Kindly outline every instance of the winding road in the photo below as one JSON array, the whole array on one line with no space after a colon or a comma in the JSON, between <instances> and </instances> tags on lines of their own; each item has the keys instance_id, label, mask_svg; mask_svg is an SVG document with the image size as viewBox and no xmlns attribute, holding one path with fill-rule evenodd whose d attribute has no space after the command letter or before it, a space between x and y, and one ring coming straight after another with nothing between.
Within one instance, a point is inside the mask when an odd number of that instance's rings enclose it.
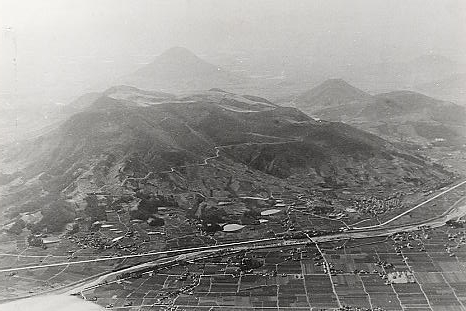
<instances>
[{"instance_id":1,"label":"winding road","mask_svg":"<svg viewBox=\"0 0 466 311\"><path fill-rule=\"evenodd\" d=\"M172 173L177 172L177 169L199 166L205 166L209 164L208 161L210 161L219 158L221 149L225 148L241 146L262 145L271 145L284 144L296 142L302 142L303 140L302 138L298 138L290 140L283 140L285 138L281 137L267 136L269 138L281 139L282 141L270 142L248 142L236 144L214 146L215 155L204 158L201 163L196 163L171 167L169 170L161 171L152 171L148 172L146 176L142 177L127 177L122 181L121 186L125 186L126 182L133 180L134 181L143 181L148 180L151 175L156 174ZM248 134L261 135L256 133L250 133Z\"/></svg>"}]
</instances>

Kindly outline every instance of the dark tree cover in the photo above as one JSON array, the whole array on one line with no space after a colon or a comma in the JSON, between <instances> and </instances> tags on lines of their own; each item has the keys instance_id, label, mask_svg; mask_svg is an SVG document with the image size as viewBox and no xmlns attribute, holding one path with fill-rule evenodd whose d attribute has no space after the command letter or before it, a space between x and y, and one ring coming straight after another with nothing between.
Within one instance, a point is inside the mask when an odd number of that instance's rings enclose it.
<instances>
[{"instance_id":1,"label":"dark tree cover","mask_svg":"<svg viewBox=\"0 0 466 311\"><path fill-rule=\"evenodd\" d=\"M252 258L243 258L240 265L240 270L243 271L260 268L263 264L262 262L256 259Z\"/></svg>"},{"instance_id":2,"label":"dark tree cover","mask_svg":"<svg viewBox=\"0 0 466 311\"><path fill-rule=\"evenodd\" d=\"M155 207L178 207L178 204L173 195L166 196L158 194L155 195L153 194L141 191L136 192L136 197L141 199L141 202L146 202L151 205Z\"/></svg>"},{"instance_id":3,"label":"dark tree cover","mask_svg":"<svg viewBox=\"0 0 466 311\"><path fill-rule=\"evenodd\" d=\"M256 225L260 224L259 220L258 220L254 218L248 218L243 216L240 220L242 225Z\"/></svg>"},{"instance_id":4,"label":"dark tree cover","mask_svg":"<svg viewBox=\"0 0 466 311\"><path fill-rule=\"evenodd\" d=\"M106 220L107 219L107 215L104 208L98 204L98 199L96 195L92 194L86 197L85 200L87 204L86 203L85 213L90 217L92 221L102 220Z\"/></svg>"},{"instance_id":5,"label":"dark tree cover","mask_svg":"<svg viewBox=\"0 0 466 311\"><path fill-rule=\"evenodd\" d=\"M80 228L78 223L73 223L69 231L68 232L69 234L73 234L78 233Z\"/></svg>"},{"instance_id":6,"label":"dark tree cover","mask_svg":"<svg viewBox=\"0 0 466 311\"><path fill-rule=\"evenodd\" d=\"M141 200L138 205L138 210L141 212L148 214L152 214L157 213L158 209L157 202L155 199L155 198L150 197L152 198L146 199L141 199Z\"/></svg>"},{"instance_id":7,"label":"dark tree cover","mask_svg":"<svg viewBox=\"0 0 466 311\"><path fill-rule=\"evenodd\" d=\"M149 220L148 224L151 226L160 227L158 226L163 226L165 223L164 219L162 218L157 217L153 217Z\"/></svg>"},{"instance_id":8,"label":"dark tree cover","mask_svg":"<svg viewBox=\"0 0 466 311\"><path fill-rule=\"evenodd\" d=\"M192 201L191 205L188 206L190 207L186 207L187 215L187 217L191 218L195 218L196 217L196 213L200 205L205 201L205 197L202 196L196 193L195 196Z\"/></svg>"},{"instance_id":9,"label":"dark tree cover","mask_svg":"<svg viewBox=\"0 0 466 311\"><path fill-rule=\"evenodd\" d=\"M202 225L203 231L210 233L214 233L218 231L222 231L222 227L217 223L206 222L202 222Z\"/></svg>"},{"instance_id":10,"label":"dark tree cover","mask_svg":"<svg viewBox=\"0 0 466 311\"><path fill-rule=\"evenodd\" d=\"M222 230L222 227L218 224L225 222L224 218L225 219L227 215L225 211L216 207L208 207L210 208L205 208L202 212L200 219L202 224L203 230L210 233L216 232Z\"/></svg>"},{"instance_id":11,"label":"dark tree cover","mask_svg":"<svg viewBox=\"0 0 466 311\"><path fill-rule=\"evenodd\" d=\"M39 222L37 223L27 223L26 228L31 231L32 234L37 234L41 232L43 228L43 227Z\"/></svg>"},{"instance_id":12,"label":"dark tree cover","mask_svg":"<svg viewBox=\"0 0 466 311\"><path fill-rule=\"evenodd\" d=\"M138 190L135 195L137 198L142 199L146 199L146 200L150 199L151 196L150 193L146 192L142 190Z\"/></svg>"},{"instance_id":13,"label":"dark tree cover","mask_svg":"<svg viewBox=\"0 0 466 311\"><path fill-rule=\"evenodd\" d=\"M248 225L259 224L259 222L257 219L258 216L260 216L260 212L256 210L248 210L244 212L241 218L241 223L244 225Z\"/></svg>"},{"instance_id":14,"label":"dark tree cover","mask_svg":"<svg viewBox=\"0 0 466 311\"><path fill-rule=\"evenodd\" d=\"M216 207L209 207L211 208L207 208L202 212L201 219L202 221L208 223L219 223L224 222L225 217L227 216L225 211Z\"/></svg>"},{"instance_id":15,"label":"dark tree cover","mask_svg":"<svg viewBox=\"0 0 466 311\"><path fill-rule=\"evenodd\" d=\"M257 217L261 215L260 211L252 209L253 210L246 210L243 214L244 217L253 218Z\"/></svg>"},{"instance_id":16,"label":"dark tree cover","mask_svg":"<svg viewBox=\"0 0 466 311\"><path fill-rule=\"evenodd\" d=\"M59 200L50 204L49 206L45 207L41 210L42 216L43 216L39 223L45 229L49 232L59 232L63 230L67 223L69 223L73 221L76 215L73 206L69 203L63 200Z\"/></svg>"},{"instance_id":17,"label":"dark tree cover","mask_svg":"<svg viewBox=\"0 0 466 311\"><path fill-rule=\"evenodd\" d=\"M149 196L144 196L138 204L137 208L135 209L131 209L129 212L131 220L132 219L138 219L146 221L147 220L154 214L157 213L158 209L153 198Z\"/></svg>"},{"instance_id":18,"label":"dark tree cover","mask_svg":"<svg viewBox=\"0 0 466 311\"><path fill-rule=\"evenodd\" d=\"M29 235L27 241L29 246L42 247L44 245L43 242L42 238L34 236L35 235Z\"/></svg>"},{"instance_id":19,"label":"dark tree cover","mask_svg":"<svg viewBox=\"0 0 466 311\"><path fill-rule=\"evenodd\" d=\"M136 192L136 197L140 198L140 202L138 204L137 209L133 209L129 211L131 219L138 219L146 221L151 217L153 218L158 211L158 207L178 207L178 204L173 196L154 195L149 193L145 193L141 191Z\"/></svg>"},{"instance_id":20,"label":"dark tree cover","mask_svg":"<svg viewBox=\"0 0 466 311\"><path fill-rule=\"evenodd\" d=\"M7 231L9 233L17 235L20 235L25 227L26 227L26 224L24 220L20 219L16 221Z\"/></svg>"},{"instance_id":21,"label":"dark tree cover","mask_svg":"<svg viewBox=\"0 0 466 311\"><path fill-rule=\"evenodd\" d=\"M145 221L149 218L150 214L145 213L141 211L136 208L135 209L131 209L129 210L129 214L131 219L137 219Z\"/></svg>"}]
</instances>

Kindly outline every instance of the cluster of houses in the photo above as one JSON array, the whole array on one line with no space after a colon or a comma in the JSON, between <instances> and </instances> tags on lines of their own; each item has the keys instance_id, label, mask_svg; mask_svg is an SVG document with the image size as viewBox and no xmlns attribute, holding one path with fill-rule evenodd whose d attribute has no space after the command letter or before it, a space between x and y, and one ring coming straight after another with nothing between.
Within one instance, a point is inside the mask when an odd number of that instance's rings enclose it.
<instances>
[{"instance_id":1,"label":"cluster of houses","mask_svg":"<svg viewBox=\"0 0 466 311\"><path fill-rule=\"evenodd\" d=\"M398 209L403 207L402 200L400 199L401 195L397 193L396 195L386 199L382 199L374 197L363 198L355 199L354 202L354 207L358 212L363 213L369 214L378 215L384 214L391 210Z\"/></svg>"}]
</instances>

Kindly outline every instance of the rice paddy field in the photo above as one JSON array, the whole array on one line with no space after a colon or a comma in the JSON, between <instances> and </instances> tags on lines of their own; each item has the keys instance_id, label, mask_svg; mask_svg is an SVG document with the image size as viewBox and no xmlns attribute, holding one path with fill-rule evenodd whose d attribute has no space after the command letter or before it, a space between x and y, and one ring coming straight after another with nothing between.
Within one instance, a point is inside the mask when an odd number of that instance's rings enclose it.
<instances>
[{"instance_id":1,"label":"rice paddy field","mask_svg":"<svg viewBox=\"0 0 466 311\"><path fill-rule=\"evenodd\" d=\"M466 249L463 245L466 231L461 228L444 227L420 231L407 235L342 241L303 246L261 249L172 266L154 273L148 273L116 283L105 285L83 293L86 299L94 300L100 305L119 310L165 310L170 307L179 310L333 310L345 307L349 309L398 310L418 311L423 310L465 310L466 300ZM253 259L261 263L260 267L240 271L239 267L244 258ZM413 277L390 283L386 275L398 276L407 274ZM455 250L447 253L446 248Z\"/></svg>"}]
</instances>

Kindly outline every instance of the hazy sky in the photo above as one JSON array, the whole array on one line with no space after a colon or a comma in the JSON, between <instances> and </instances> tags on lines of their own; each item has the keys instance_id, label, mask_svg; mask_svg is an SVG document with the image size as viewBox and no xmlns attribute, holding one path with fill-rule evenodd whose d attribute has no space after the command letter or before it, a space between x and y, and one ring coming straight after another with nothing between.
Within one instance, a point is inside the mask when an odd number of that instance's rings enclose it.
<instances>
[{"instance_id":1,"label":"hazy sky","mask_svg":"<svg viewBox=\"0 0 466 311\"><path fill-rule=\"evenodd\" d=\"M257 0L79 0L75 1L67 0L0 0L0 21L2 29L0 40L0 90L1 94L35 94L50 101L65 100L114 77L131 71L171 46L184 46L205 57L213 57L219 53L244 51L258 53L275 53L279 55L303 55L317 61L360 62L402 61L428 53L442 54L455 60L466 61L466 1L462 0L278 0L261 1Z\"/></svg>"}]
</instances>

